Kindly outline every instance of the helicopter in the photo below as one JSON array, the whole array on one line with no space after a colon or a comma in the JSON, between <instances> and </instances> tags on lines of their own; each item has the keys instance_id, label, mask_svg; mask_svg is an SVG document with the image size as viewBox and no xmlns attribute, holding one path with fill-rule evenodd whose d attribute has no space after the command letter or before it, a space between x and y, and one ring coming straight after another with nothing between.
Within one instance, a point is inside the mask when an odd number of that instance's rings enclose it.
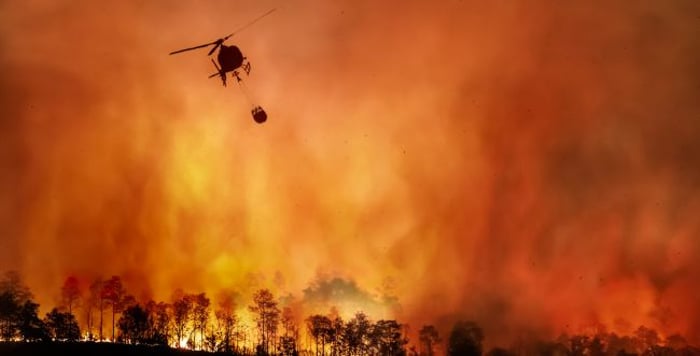
<instances>
[{"instance_id":1,"label":"helicopter","mask_svg":"<svg viewBox=\"0 0 700 356\"><path fill-rule=\"evenodd\" d=\"M228 35L208 43L196 46L181 49L168 53L171 55L202 48L208 47L213 45L214 47L210 49L207 55L211 56L218 48L217 61L211 60L216 69L216 73L210 75L209 78L219 76L225 88L227 84L227 73L232 73L232 75L241 86L242 91L243 90L241 74L238 70L242 70L247 76L250 75L251 65L240 49L234 45L227 46L223 43L234 35L275 11L277 9L272 9ZM267 115L260 105L253 105L251 113L256 123L264 123L267 119Z\"/></svg>"}]
</instances>

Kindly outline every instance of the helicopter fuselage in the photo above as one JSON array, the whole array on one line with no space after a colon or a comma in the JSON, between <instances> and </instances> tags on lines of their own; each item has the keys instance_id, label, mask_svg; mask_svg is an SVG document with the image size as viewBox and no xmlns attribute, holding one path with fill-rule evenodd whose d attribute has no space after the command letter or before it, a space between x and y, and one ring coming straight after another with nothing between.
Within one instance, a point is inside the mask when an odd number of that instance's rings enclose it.
<instances>
[{"instance_id":1,"label":"helicopter fuselage","mask_svg":"<svg viewBox=\"0 0 700 356\"><path fill-rule=\"evenodd\" d=\"M221 68L221 71L226 72L234 71L242 65L245 58L240 50L237 46L229 46L221 45L217 58L219 64Z\"/></svg>"}]
</instances>

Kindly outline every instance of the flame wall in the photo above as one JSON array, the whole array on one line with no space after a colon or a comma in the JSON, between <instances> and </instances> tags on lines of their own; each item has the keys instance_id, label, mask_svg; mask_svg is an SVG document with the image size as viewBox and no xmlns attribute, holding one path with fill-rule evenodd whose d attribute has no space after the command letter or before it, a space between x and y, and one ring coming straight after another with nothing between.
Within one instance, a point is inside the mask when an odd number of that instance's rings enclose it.
<instances>
[{"instance_id":1,"label":"flame wall","mask_svg":"<svg viewBox=\"0 0 700 356\"><path fill-rule=\"evenodd\" d=\"M354 300L348 308L368 307L381 296L395 296L400 304L375 312L415 324L471 318L483 325L490 342L506 342L526 331L546 335L603 327L625 333L643 324L699 342L700 209L700 49L698 45L700 6L696 1L517 1L486 3L478 1L276 1L141 2L43 1L0 2L0 268L20 270L43 306L57 302L60 283L70 273L86 278L119 274L136 296L167 299L175 288L211 293L230 288L245 295L262 286L310 300L328 300L328 280L340 275ZM274 6L279 11L231 39L253 63L248 85L253 97L271 117L260 127L249 116L249 103L234 85L226 88L206 76L214 71L203 50L168 57L172 50L214 40Z\"/></svg>"}]
</instances>

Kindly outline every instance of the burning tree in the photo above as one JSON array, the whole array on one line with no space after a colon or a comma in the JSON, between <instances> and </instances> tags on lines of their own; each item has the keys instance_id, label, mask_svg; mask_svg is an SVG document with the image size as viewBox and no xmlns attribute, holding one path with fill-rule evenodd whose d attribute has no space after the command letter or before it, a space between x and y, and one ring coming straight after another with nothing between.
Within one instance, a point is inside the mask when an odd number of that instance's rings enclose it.
<instances>
[{"instance_id":1,"label":"burning tree","mask_svg":"<svg viewBox=\"0 0 700 356\"><path fill-rule=\"evenodd\" d=\"M283 330L283 334L280 338L280 347L282 355L294 355L298 354L299 327L297 323L297 318L291 307L286 307L282 309L281 318L281 322Z\"/></svg>"},{"instance_id":2,"label":"burning tree","mask_svg":"<svg viewBox=\"0 0 700 356\"><path fill-rule=\"evenodd\" d=\"M176 290L173 297L172 312L172 320L174 324L177 346L180 347L187 329L188 322L190 321L190 315L193 308L193 300L192 296L184 293L180 290Z\"/></svg>"},{"instance_id":3,"label":"burning tree","mask_svg":"<svg viewBox=\"0 0 700 356\"><path fill-rule=\"evenodd\" d=\"M339 313L339 311L336 307L332 307L328 316L331 323L331 327L329 335L329 340L331 344L331 355L339 355L343 354L344 345L342 339L345 325Z\"/></svg>"},{"instance_id":4,"label":"burning tree","mask_svg":"<svg viewBox=\"0 0 700 356\"><path fill-rule=\"evenodd\" d=\"M77 341L80 337L80 330L75 319L74 315L68 312L61 312L56 308L54 308L46 315L45 322L52 337L58 340L69 341Z\"/></svg>"},{"instance_id":5,"label":"burning tree","mask_svg":"<svg viewBox=\"0 0 700 356\"><path fill-rule=\"evenodd\" d=\"M49 340L49 332L46 325L38 316L38 311L39 305L28 299L21 307L18 314L18 323L17 325L19 334L24 341L44 341Z\"/></svg>"},{"instance_id":6,"label":"burning tree","mask_svg":"<svg viewBox=\"0 0 700 356\"><path fill-rule=\"evenodd\" d=\"M116 340L115 339L115 327L116 315L120 310L123 306L124 297L126 293L119 276L113 276L103 284L102 289L102 298L111 306L112 316L112 341Z\"/></svg>"},{"instance_id":7,"label":"burning tree","mask_svg":"<svg viewBox=\"0 0 700 356\"><path fill-rule=\"evenodd\" d=\"M419 332L420 349L421 355L432 356L434 355L434 346L441 342L437 329L432 325L424 325Z\"/></svg>"},{"instance_id":8,"label":"burning tree","mask_svg":"<svg viewBox=\"0 0 700 356\"><path fill-rule=\"evenodd\" d=\"M169 304L162 302L156 302L152 300L146 304L146 309L149 321L148 323L149 327L147 339L148 339L150 343L161 345L167 345L170 337L171 323L172 318L170 313L171 307Z\"/></svg>"},{"instance_id":9,"label":"burning tree","mask_svg":"<svg viewBox=\"0 0 700 356\"><path fill-rule=\"evenodd\" d=\"M217 321L218 327L222 340L222 351L227 352L232 352L232 347L234 332L234 328L236 324L237 320L235 312L235 305L233 296L227 293L224 293L215 312L215 316Z\"/></svg>"},{"instance_id":10,"label":"burning tree","mask_svg":"<svg viewBox=\"0 0 700 356\"><path fill-rule=\"evenodd\" d=\"M325 346L331 341L333 326L331 319L329 317L322 315L312 315L306 319L307 330L314 340L316 348L315 355L325 355Z\"/></svg>"},{"instance_id":11,"label":"burning tree","mask_svg":"<svg viewBox=\"0 0 700 356\"><path fill-rule=\"evenodd\" d=\"M196 331L199 330L200 336L200 347L203 347L203 342L205 338L205 331L209 318L209 308L210 302L209 298L207 298L205 293L201 293L193 296L192 310L193 332L193 337L192 339L196 341ZM194 344L195 348L198 345Z\"/></svg>"},{"instance_id":12,"label":"burning tree","mask_svg":"<svg viewBox=\"0 0 700 356\"><path fill-rule=\"evenodd\" d=\"M139 304L135 304L124 309L118 322L118 326L120 331L120 340L124 342L135 343L145 343L149 341L148 332L152 326L150 323L151 319L149 317L148 311Z\"/></svg>"},{"instance_id":13,"label":"burning tree","mask_svg":"<svg viewBox=\"0 0 700 356\"><path fill-rule=\"evenodd\" d=\"M89 285L89 293L86 301L84 304L84 309L86 314L86 318L88 338L92 340L94 337L93 332L93 319L92 310L96 307L99 311L100 316L99 319L99 340L103 340L103 314L105 301L102 292L104 281L98 277Z\"/></svg>"},{"instance_id":14,"label":"burning tree","mask_svg":"<svg viewBox=\"0 0 700 356\"><path fill-rule=\"evenodd\" d=\"M19 274L14 271L7 271L0 281L0 339L7 340L11 340L18 336L18 326L21 322L20 318L22 306L31 301L32 296L29 290L23 283Z\"/></svg>"},{"instance_id":15,"label":"burning tree","mask_svg":"<svg viewBox=\"0 0 700 356\"><path fill-rule=\"evenodd\" d=\"M261 289L254 294L253 298L254 304L249 306L249 310L253 313L257 315L256 318L257 327L260 335L260 343L258 347L263 354L269 354L271 344L275 338L279 320L280 311L277 306L277 302L275 301L272 293L267 289Z\"/></svg>"},{"instance_id":16,"label":"burning tree","mask_svg":"<svg viewBox=\"0 0 700 356\"><path fill-rule=\"evenodd\" d=\"M459 321L454 325L449 338L448 355L455 355L469 356L473 355L478 356L482 355L482 344L484 337L482 329L474 322Z\"/></svg>"},{"instance_id":17,"label":"burning tree","mask_svg":"<svg viewBox=\"0 0 700 356\"><path fill-rule=\"evenodd\" d=\"M365 314L361 312L357 312L354 317L347 322L343 335L343 339L349 354L366 354L367 350L367 346L369 343L369 338L371 326L371 323Z\"/></svg>"},{"instance_id":18,"label":"burning tree","mask_svg":"<svg viewBox=\"0 0 700 356\"><path fill-rule=\"evenodd\" d=\"M67 307L69 313L72 317L69 322L75 321L75 316L73 313L73 307L78 304L81 298L82 294L79 284L78 280L74 276L70 276L65 280L61 290L62 302L65 307Z\"/></svg>"},{"instance_id":19,"label":"burning tree","mask_svg":"<svg viewBox=\"0 0 700 356\"><path fill-rule=\"evenodd\" d=\"M405 345L409 342L403 337L402 330L402 325L394 320L380 320L375 323L371 329L370 338L371 341L370 346L373 354L384 355L406 355Z\"/></svg>"}]
</instances>

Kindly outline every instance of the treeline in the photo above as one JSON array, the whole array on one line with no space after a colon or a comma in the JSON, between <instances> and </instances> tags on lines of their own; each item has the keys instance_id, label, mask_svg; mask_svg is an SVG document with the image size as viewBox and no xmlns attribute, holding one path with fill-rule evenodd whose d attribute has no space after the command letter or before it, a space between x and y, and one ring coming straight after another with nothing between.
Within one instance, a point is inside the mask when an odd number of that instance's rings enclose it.
<instances>
[{"instance_id":1,"label":"treeline","mask_svg":"<svg viewBox=\"0 0 700 356\"><path fill-rule=\"evenodd\" d=\"M107 341L122 343L202 350L237 355L313 355L317 356L356 355L362 356L385 355L482 355L495 356L528 355L604 356L613 355L700 355L700 349L690 347L680 335L674 335L662 340L654 330L641 327L631 336L618 336L613 333L602 333L592 336L585 335L563 336L553 341L522 340L507 348L494 348L485 352L483 348L484 335L482 330L475 322L459 321L452 326L446 340L442 339L436 326L426 324L417 330L418 339L410 344L409 327L394 320L372 320L360 311L348 320L343 320L336 309L331 309L327 315L318 314L302 317L289 307L280 305L274 295L266 288L256 291L247 309L253 317L252 325L248 325L239 318L233 295L224 296L214 305L205 293L191 294L176 290L170 303L152 301L141 302L128 293L118 275L105 280L95 279L85 291L75 277L68 277L61 287L61 303L41 318L39 314L39 306L17 272L6 272L0 280L0 341L50 342ZM76 317L76 308L82 312L83 322L79 323Z\"/></svg>"},{"instance_id":2,"label":"treeline","mask_svg":"<svg viewBox=\"0 0 700 356\"><path fill-rule=\"evenodd\" d=\"M204 292L192 294L176 290L170 303L153 301L140 302L128 292L119 276L94 280L85 291L81 289L79 281L73 277L66 278L61 288L61 303L42 318L39 317L39 306L17 272L7 272L0 280L0 339L4 341L106 341L130 344L145 344L244 355L298 355L303 354L328 355L406 355L408 341L406 326L394 320L373 321L360 311L346 323L335 309L327 315L313 315L303 318L289 306L281 306L271 291L264 289L256 291L247 309L253 317L253 325L247 325L238 317L234 295L223 295L215 306ZM82 328L76 317L77 308L83 314Z\"/></svg>"}]
</instances>

